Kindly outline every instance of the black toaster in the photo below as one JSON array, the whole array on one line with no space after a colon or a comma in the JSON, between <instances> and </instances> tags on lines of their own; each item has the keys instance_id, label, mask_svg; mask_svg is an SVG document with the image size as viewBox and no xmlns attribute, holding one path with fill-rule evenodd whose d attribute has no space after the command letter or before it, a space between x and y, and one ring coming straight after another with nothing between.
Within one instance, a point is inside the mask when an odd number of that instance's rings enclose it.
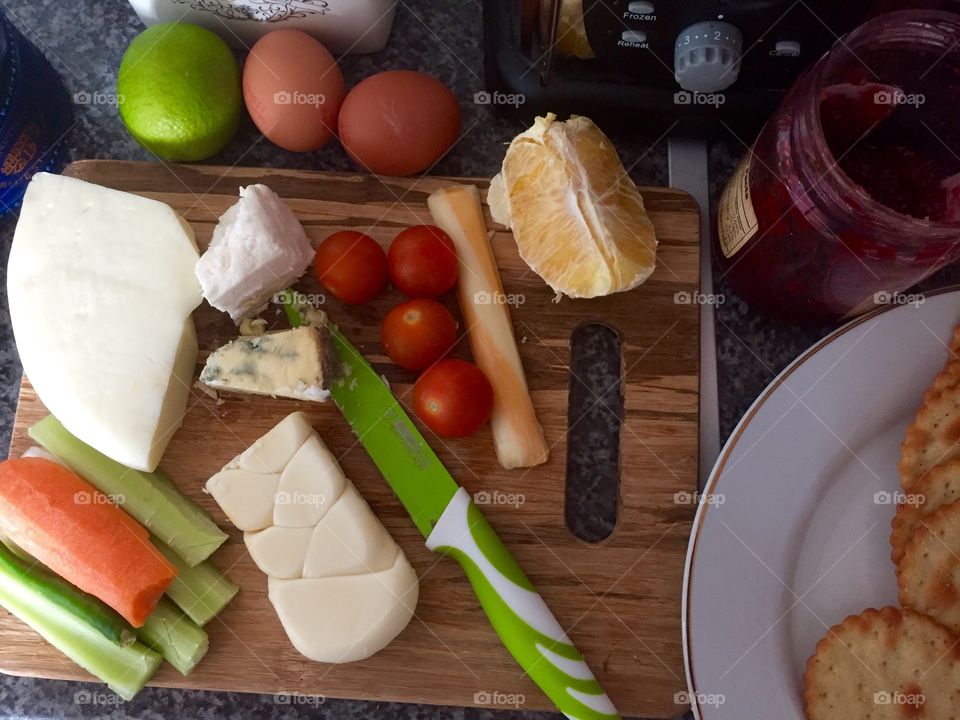
<instances>
[{"instance_id":1,"label":"black toaster","mask_svg":"<svg viewBox=\"0 0 960 720\"><path fill-rule=\"evenodd\" d=\"M839 37L876 12L918 6L955 9L957 2L881 2L862 0L484 0L484 34L487 89L474 99L526 121L545 112L586 114L607 125L625 126L642 132L659 133L673 127L700 131L722 127L722 123L747 130L763 122L801 71L827 50Z\"/></svg>"}]
</instances>

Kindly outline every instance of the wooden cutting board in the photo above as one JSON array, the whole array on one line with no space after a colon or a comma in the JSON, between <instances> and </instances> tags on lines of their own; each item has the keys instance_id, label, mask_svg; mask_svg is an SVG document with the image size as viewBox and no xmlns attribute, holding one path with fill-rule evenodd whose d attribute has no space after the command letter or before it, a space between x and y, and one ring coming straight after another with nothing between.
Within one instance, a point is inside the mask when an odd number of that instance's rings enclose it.
<instances>
[{"instance_id":1,"label":"wooden cutting board","mask_svg":"<svg viewBox=\"0 0 960 720\"><path fill-rule=\"evenodd\" d=\"M675 293L695 293L698 286L698 208L688 195L670 188L642 189L660 243L657 270L641 288L601 299L553 301L553 292L520 260L511 234L501 228L492 238L506 293L522 294L526 301L510 311L536 409L552 449L549 462L533 469L506 471L496 463L487 428L469 439L430 442L456 479L470 491L522 495L522 504L488 505L485 512L582 653L623 715L676 716L686 709L673 698L685 688L681 643L681 582L694 505L675 501L675 494L696 490L698 435L698 306L675 300ZM153 685L270 693L295 692L364 699L454 705L484 704L491 697L529 709L552 709L550 702L521 671L493 632L458 564L432 553L333 405L225 395L220 403L195 390L183 425L160 465L230 533L230 540L212 558L242 589L235 601L208 626L211 651L195 672L186 678L164 664ZM290 645L266 597L266 580L246 554L241 536L201 489L206 479L286 415L304 409L349 476L408 555L422 581L416 617L390 646L366 661L343 665L316 664L303 658ZM190 222L203 249L219 216L236 201L238 186L264 182L288 200L315 244L335 230L362 229L386 246L401 228L430 221L425 198L452 180L432 177L382 180L371 176L279 170L85 160L68 167L69 175L168 202ZM618 330L622 348L623 405L618 522L611 536L597 545L573 536L563 520L568 407L570 330L593 320ZM400 296L390 289L369 306L345 307L330 299L326 311L388 380L401 401L408 405L413 375L392 366L379 345L379 321ZM67 679L90 678L13 617L0 610L0 670L11 674ZM25 378L21 390L10 454L18 457L29 445L26 429L47 413ZM228 317L204 305L195 312L203 363L207 352L237 334ZM309 273L299 287L305 292L322 292ZM280 328L285 322L272 308L265 317ZM461 341L455 353L469 357L468 345ZM453 297L447 304L459 316Z\"/></svg>"}]
</instances>

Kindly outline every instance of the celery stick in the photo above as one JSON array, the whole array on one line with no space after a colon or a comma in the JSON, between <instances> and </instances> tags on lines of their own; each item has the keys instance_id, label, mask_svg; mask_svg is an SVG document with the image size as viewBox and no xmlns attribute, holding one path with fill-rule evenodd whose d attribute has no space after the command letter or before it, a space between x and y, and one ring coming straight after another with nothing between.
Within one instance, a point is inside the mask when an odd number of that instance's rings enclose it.
<instances>
[{"instance_id":1,"label":"celery stick","mask_svg":"<svg viewBox=\"0 0 960 720\"><path fill-rule=\"evenodd\" d=\"M156 538L152 538L153 543L171 562L177 568L177 575L166 590L166 595L178 605L196 625L203 626L219 613L235 596L239 588L235 585L209 561L190 567L168 546Z\"/></svg>"},{"instance_id":2,"label":"celery stick","mask_svg":"<svg viewBox=\"0 0 960 720\"><path fill-rule=\"evenodd\" d=\"M188 565L193 566L206 560L228 537L201 507L180 492L164 475L143 472L125 467L85 444L68 432L52 414L29 428L29 436L120 505L131 515L172 548Z\"/></svg>"},{"instance_id":3,"label":"celery stick","mask_svg":"<svg viewBox=\"0 0 960 720\"><path fill-rule=\"evenodd\" d=\"M131 626L115 611L97 598L77 588L22 551L23 555L15 552L7 545L5 539L0 544L0 570L5 576L18 578L21 582L30 586L32 590L63 609L75 617L77 621L86 623L92 628L117 645L129 645L136 639Z\"/></svg>"},{"instance_id":4,"label":"celery stick","mask_svg":"<svg viewBox=\"0 0 960 720\"><path fill-rule=\"evenodd\" d=\"M124 700L131 700L154 674L162 662L162 656L138 642L123 646L110 640L71 610L54 601L38 587L36 581L11 569L8 565L0 563L0 604L28 625L69 658L105 683Z\"/></svg>"},{"instance_id":5,"label":"celery stick","mask_svg":"<svg viewBox=\"0 0 960 720\"><path fill-rule=\"evenodd\" d=\"M183 675L188 675L206 654L209 646L207 633L187 617L169 599L161 598L156 607L147 619L144 625L137 631L139 639L147 646L161 653L166 660Z\"/></svg>"}]
</instances>

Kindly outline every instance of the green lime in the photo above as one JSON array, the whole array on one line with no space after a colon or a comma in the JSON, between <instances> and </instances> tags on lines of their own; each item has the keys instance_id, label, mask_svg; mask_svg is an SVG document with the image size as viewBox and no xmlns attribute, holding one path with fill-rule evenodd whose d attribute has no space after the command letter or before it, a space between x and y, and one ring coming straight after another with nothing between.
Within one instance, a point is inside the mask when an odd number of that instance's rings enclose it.
<instances>
[{"instance_id":1,"label":"green lime","mask_svg":"<svg viewBox=\"0 0 960 720\"><path fill-rule=\"evenodd\" d=\"M225 42L209 30L187 23L167 23L152 26L142 32L131 42L122 59L117 83L120 114L128 130L143 146L163 159L174 161L195 161L211 156L223 148L237 130L242 110L241 80L236 60Z\"/></svg>"}]
</instances>

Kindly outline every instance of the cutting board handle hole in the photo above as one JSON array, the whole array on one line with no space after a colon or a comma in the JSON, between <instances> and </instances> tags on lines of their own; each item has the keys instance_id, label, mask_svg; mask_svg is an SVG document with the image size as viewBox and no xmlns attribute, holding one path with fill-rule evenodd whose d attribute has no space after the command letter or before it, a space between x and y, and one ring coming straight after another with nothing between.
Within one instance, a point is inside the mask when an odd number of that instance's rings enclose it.
<instances>
[{"instance_id":1,"label":"cutting board handle hole","mask_svg":"<svg viewBox=\"0 0 960 720\"><path fill-rule=\"evenodd\" d=\"M619 501L619 458L620 432L623 414L622 373L622 345L619 333L607 324L591 321L574 328L570 342L566 474L565 481L565 523L574 535L585 542L598 543L609 537L616 526Z\"/></svg>"}]
</instances>

